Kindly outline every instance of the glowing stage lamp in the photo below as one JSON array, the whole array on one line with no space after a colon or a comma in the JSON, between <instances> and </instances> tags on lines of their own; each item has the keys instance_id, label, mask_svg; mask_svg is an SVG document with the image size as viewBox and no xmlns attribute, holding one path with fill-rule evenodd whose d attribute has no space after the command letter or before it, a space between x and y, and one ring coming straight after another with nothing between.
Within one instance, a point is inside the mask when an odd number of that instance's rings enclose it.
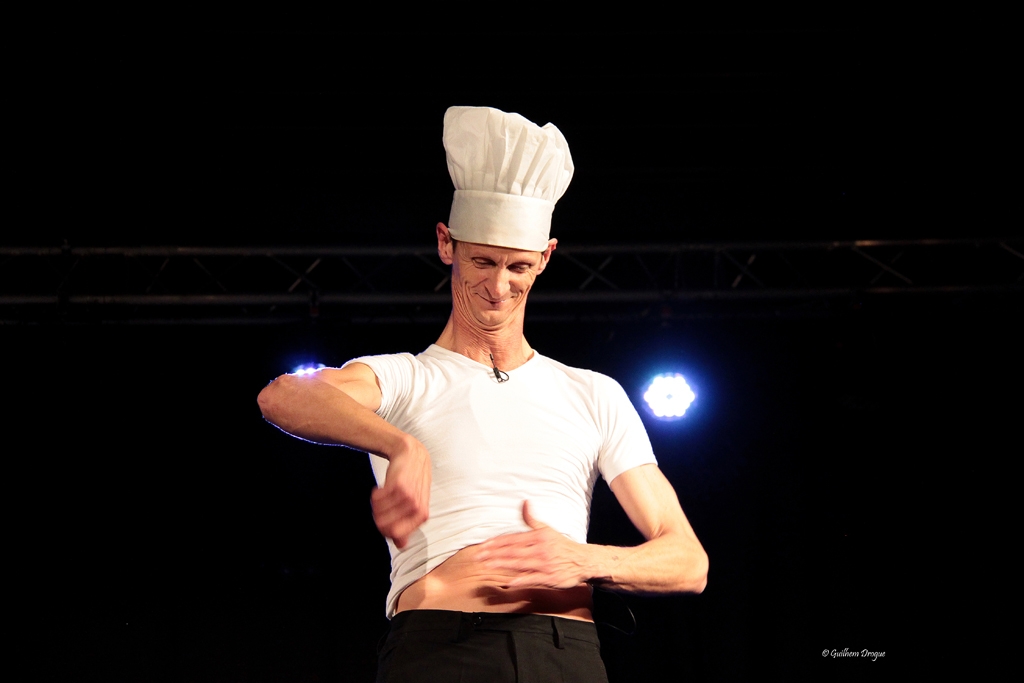
<instances>
[{"instance_id":1,"label":"glowing stage lamp","mask_svg":"<svg viewBox=\"0 0 1024 683\"><path fill-rule=\"evenodd\" d=\"M293 369L290 374L301 376L307 376L312 374L321 369L326 367L323 363L317 364L306 364L300 365Z\"/></svg>"},{"instance_id":2,"label":"glowing stage lamp","mask_svg":"<svg viewBox=\"0 0 1024 683\"><path fill-rule=\"evenodd\" d=\"M681 418L696 396L682 375L677 373L658 375L652 379L644 394L644 398L652 414L661 419L668 420Z\"/></svg>"}]
</instances>

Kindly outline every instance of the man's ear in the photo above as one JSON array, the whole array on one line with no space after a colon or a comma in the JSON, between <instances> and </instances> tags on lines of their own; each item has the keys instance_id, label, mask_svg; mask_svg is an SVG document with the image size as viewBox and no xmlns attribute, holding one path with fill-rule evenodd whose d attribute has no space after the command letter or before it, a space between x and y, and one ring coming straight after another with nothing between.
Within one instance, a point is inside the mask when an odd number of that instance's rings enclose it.
<instances>
[{"instance_id":1,"label":"man's ear","mask_svg":"<svg viewBox=\"0 0 1024 683\"><path fill-rule=\"evenodd\" d=\"M541 253L541 262L536 272L539 274L546 268L552 254L555 250L557 246L557 239L553 238L549 240L547 249Z\"/></svg>"},{"instance_id":2,"label":"man's ear","mask_svg":"<svg viewBox=\"0 0 1024 683\"><path fill-rule=\"evenodd\" d=\"M452 265L453 261L453 244L449 229L444 223L440 222L436 226L436 232L438 243L438 254L443 263L447 265Z\"/></svg>"}]
</instances>

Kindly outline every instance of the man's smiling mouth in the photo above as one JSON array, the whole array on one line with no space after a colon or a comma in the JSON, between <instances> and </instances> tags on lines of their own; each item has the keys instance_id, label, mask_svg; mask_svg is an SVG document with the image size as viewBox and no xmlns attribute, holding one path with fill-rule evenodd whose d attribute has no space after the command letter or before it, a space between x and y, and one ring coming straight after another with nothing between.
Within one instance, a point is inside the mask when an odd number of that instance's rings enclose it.
<instances>
[{"instance_id":1,"label":"man's smiling mouth","mask_svg":"<svg viewBox=\"0 0 1024 683\"><path fill-rule=\"evenodd\" d=\"M512 297L507 297L502 299L496 300L490 298L482 295L477 295L486 302L493 305L504 303L512 300Z\"/></svg>"}]
</instances>

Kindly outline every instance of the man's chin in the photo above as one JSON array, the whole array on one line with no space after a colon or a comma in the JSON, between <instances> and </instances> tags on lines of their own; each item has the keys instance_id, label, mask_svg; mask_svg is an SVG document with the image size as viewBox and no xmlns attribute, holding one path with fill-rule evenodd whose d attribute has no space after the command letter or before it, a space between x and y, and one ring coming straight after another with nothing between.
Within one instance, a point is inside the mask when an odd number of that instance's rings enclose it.
<instances>
[{"instance_id":1,"label":"man's chin","mask_svg":"<svg viewBox=\"0 0 1024 683\"><path fill-rule=\"evenodd\" d=\"M509 311L488 310L486 311L479 311L475 317L478 323L486 327L494 327L502 325L512 317L512 313Z\"/></svg>"},{"instance_id":2,"label":"man's chin","mask_svg":"<svg viewBox=\"0 0 1024 683\"><path fill-rule=\"evenodd\" d=\"M499 307L478 309L475 313L475 318L482 324L489 327L498 326L503 324L513 319L517 315L518 307L511 302L506 302Z\"/></svg>"}]
</instances>

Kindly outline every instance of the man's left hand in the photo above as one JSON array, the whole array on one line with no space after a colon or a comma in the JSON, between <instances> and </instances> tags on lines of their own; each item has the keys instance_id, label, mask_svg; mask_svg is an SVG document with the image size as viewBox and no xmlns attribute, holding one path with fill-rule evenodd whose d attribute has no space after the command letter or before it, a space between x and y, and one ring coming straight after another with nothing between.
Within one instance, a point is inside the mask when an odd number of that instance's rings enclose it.
<instances>
[{"instance_id":1,"label":"man's left hand","mask_svg":"<svg viewBox=\"0 0 1024 683\"><path fill-rule=\"evenodd\" d=\"M530 511L528 501L524 501L522 512L524 521L532 531L499 536L483 543L479 547L481 560L491 569L515 574L516 578L509 580L507 588L543 587L563 589L575 587L587 581L590 577L587 546L573 541L533 517Z\"/></svg>"}]
</instances>

